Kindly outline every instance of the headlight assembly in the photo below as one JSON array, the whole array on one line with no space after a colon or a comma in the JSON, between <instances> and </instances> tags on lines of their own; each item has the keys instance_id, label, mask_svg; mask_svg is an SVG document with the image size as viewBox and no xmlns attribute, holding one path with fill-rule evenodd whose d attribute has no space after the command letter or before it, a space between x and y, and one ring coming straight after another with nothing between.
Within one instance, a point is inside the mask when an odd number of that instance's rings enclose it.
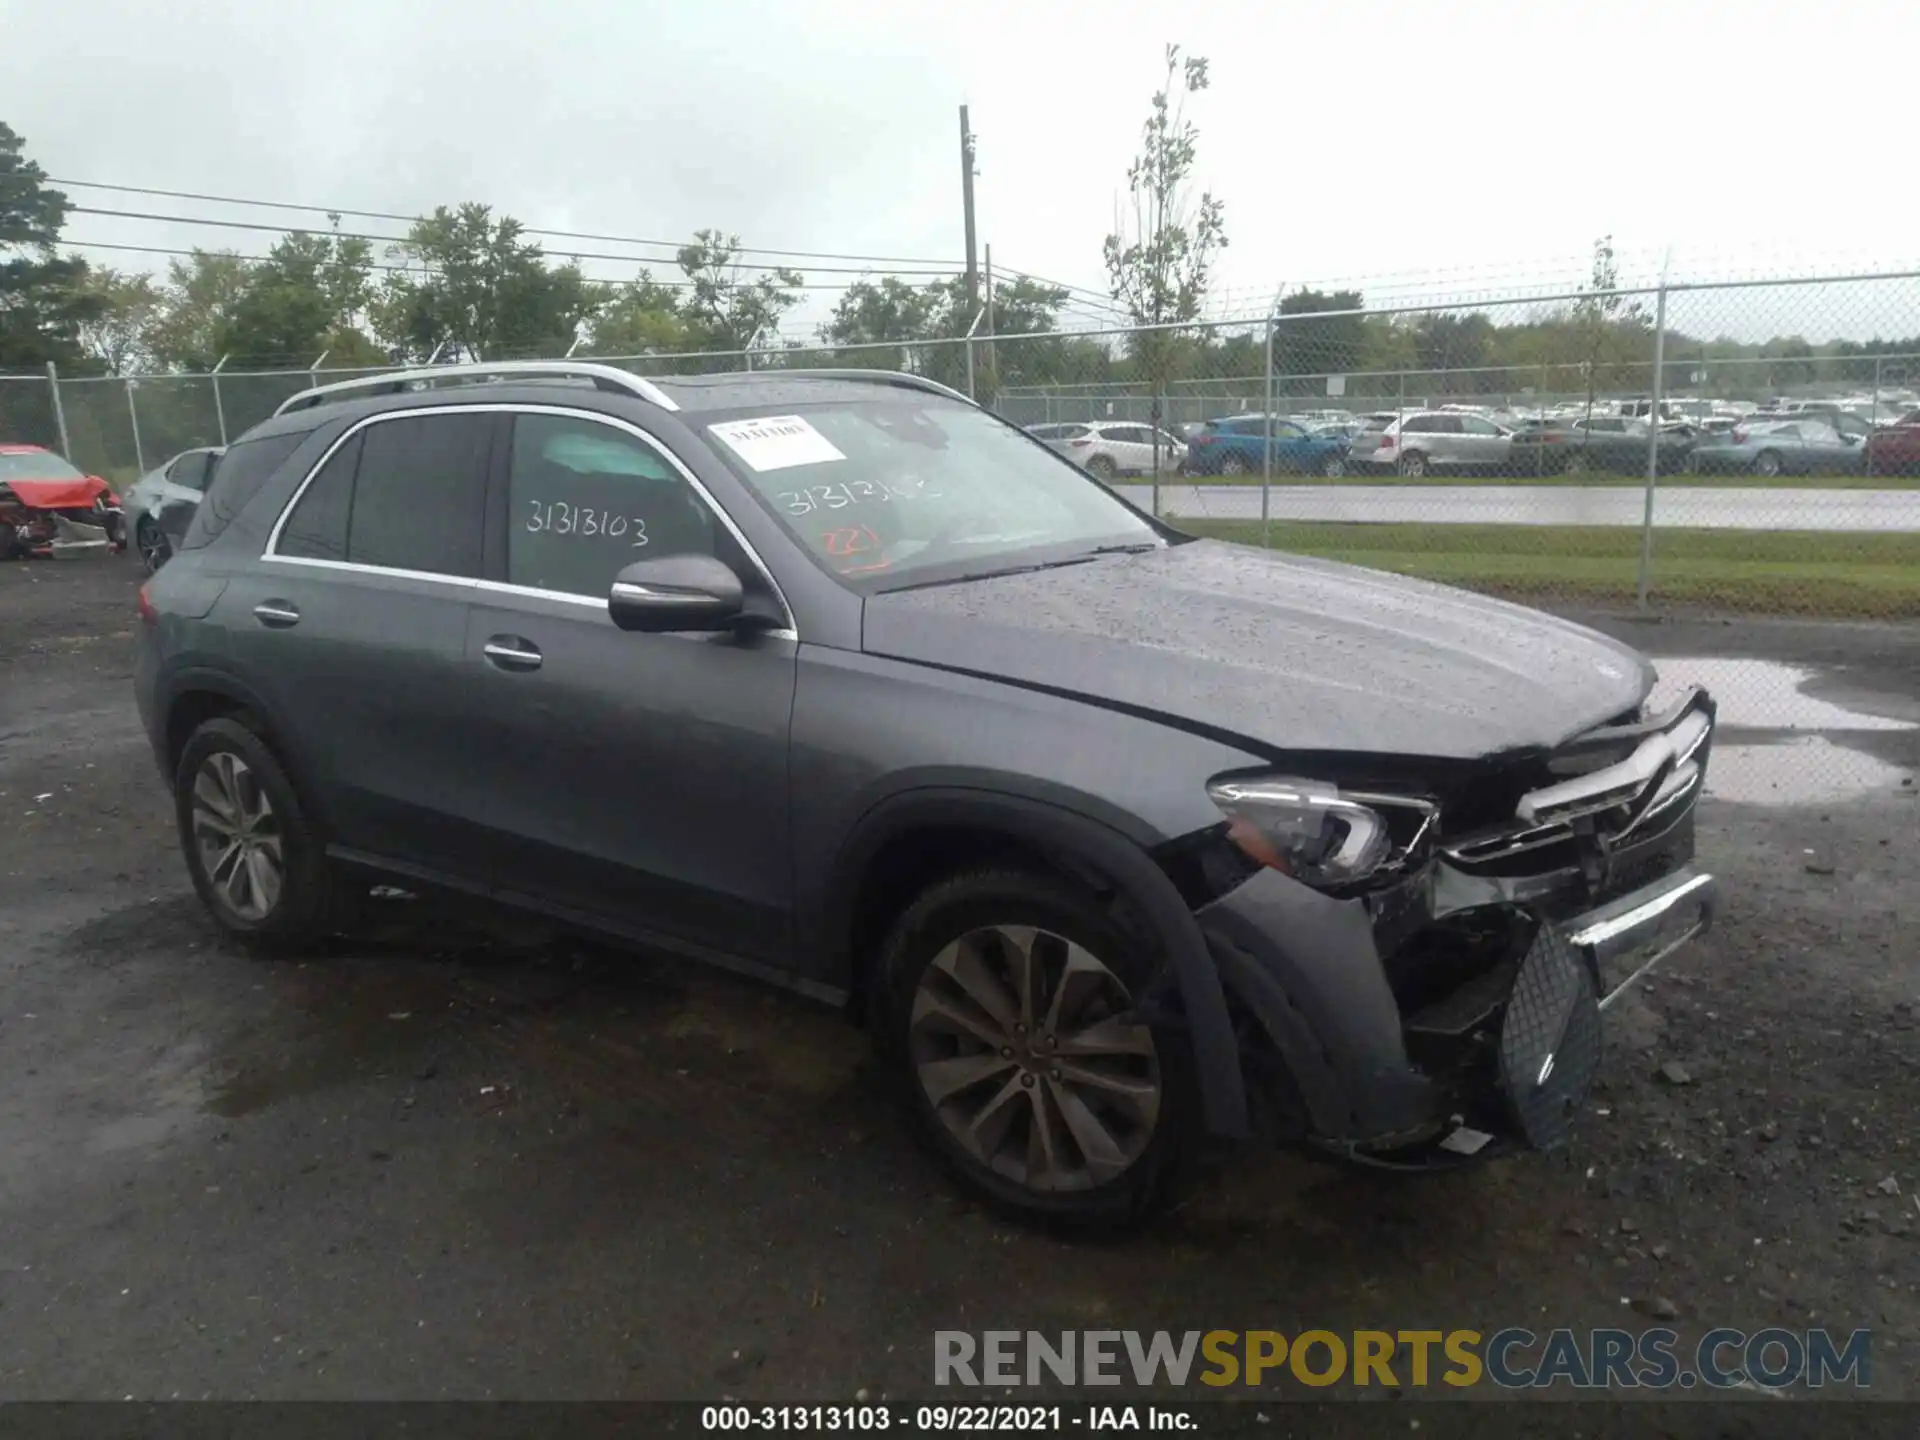
<instances>
[{"instance_id":1,"label":"headlight assembly","mask_svg":"<svg viewBox=\"0 0 1920 1440\"><path fill-rule=\"evenodd\" d=\"M1398 869L1424 845L1437 812L1433 803L1416 798L1343 791L1328 783L1296 778L1272 776L1214 781L1208 788L1212 799L1228 817L1228 838L1252 860L1320 889L1340 889L1363 882L1385 869Z\"/></svg>"}]
</instances>

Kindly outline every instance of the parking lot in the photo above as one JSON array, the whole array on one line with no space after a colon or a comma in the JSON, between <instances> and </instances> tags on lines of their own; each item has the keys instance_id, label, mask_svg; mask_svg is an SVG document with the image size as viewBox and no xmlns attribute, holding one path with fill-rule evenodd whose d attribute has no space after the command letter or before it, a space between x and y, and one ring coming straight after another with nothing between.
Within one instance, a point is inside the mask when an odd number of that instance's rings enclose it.
<instances>
[{"instance_id":1,"label":"parking lot","mask_svg":"<svg viewBox=\"0 0 1920 1440\"><path fill-rule=\"evenodd\" d=\"M12 1398L835 1398L926 1393L934 1329L1474 1328L1627 1325L1872 1328L1876 1394L1920 1399L1920 983L1911 928L1920 908L1920 638L1910 626L1681 617L1658 624L1587 616L1712 685L1726 709L1699 845L1728 895L1720 927L1611 1015L1608 1070L1570 1151L1410 1180L1256 1152L1231 1155L1173 1216L1123 1243L1071 1243L1008 1226L960 1199L914 1150L870 1073L864 1038L837 1015L672 961L620 952L439 901L394 899L378 933L302 958L262 962L222 946L191 893L175 847L171 809L135 717L130 679L135 566L102 561L0 565L0 1247L0 1387Z\"/></svg>"}]
</instances>

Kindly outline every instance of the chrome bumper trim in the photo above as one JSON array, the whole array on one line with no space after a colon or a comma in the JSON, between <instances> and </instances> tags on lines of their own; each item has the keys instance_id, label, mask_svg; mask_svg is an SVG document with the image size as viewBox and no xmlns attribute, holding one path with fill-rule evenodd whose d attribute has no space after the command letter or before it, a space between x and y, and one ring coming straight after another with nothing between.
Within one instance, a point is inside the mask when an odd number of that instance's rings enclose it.
<instances>
[{"instance_id":1,"label":"chrome bumper trim","mask_svg":"<svg viewBox=\"0 0 1920 1440\"><path fill-rule=\"evenodd\" d=\"M1597 976L1610 962L1651 950L1635 968L1600 998L1602 1010L1675 951L1709 929L1719 905L1718 883L1711 874L1685 868L1577 918L1566 927L1566 939L1594 968Z\"/></svg>"}]
</instances>

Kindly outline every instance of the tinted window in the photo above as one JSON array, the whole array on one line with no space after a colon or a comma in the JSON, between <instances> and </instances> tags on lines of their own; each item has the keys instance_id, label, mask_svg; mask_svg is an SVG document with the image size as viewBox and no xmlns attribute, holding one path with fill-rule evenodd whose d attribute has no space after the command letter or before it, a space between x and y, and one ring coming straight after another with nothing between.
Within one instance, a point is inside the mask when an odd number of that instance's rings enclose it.
<instances>
[{"instance_id":1,"label":"tinted window","mask_svg":"<svg viewBox=\"0 0 1920 1440\"><path fill-rule=\"evenodd\" d=\"M274 552L293 557L348 561L348 534L356 472L366 431L356 433L330 457L305 488L281 530Z\"/></svg>"},{"instance_id":2,"label":"tinted window","mask_svg":"<svg viewBox=\"0 0 1920 1440\"><path fill-rule=\"evenodd\" d=\"M493 416L485 413L422 416L380 421L365 429L353 490L349 524L348 557L353 563L441 574L477 576L481 572L486 479Z\"/></svg>"},{"instance_id":3,"label":"tinted window","mask_svg":"<svg viewBox=\"0 0 1920 1440\"><path fill-rule=\"evenodd\" d=\"M204 491L215 456L212 451L190 451L176 458L166 475L170 482L195 491Z\"/></svg>"},{"instance_id":4,"label":"tinted window","mask_svg":"<svg viewBox=\"0 0 1920 1440\"><path fill-rule=\"evenodd\" d=\"M196 508L194 518L182 543L183 550L203 547L219 535L308 436L304 430L237 442L226 450L216 464L207 488L205 501Z\"/></svg>"},{"instance_id":5,"label":"tinted window","mask_svg":"<svg viewBox=\"0 0 1920 1440\"><path fill-rule=\"evenodd\" d=\"M1477 416L1460 417L1457 422L1465 433L1482 436L1495 436L1501 433L1500 428L1492 422Z\"/></svg>"},{"instance_id":6,"label":"tinted window","mask_svg":"<svg viewBox=\"0 0 1920 1440\"><path fill-rule=\"evenodd\" d=\"M1114 442L1130 444L1149 445L1153 444L1153 435L1151 430L1144 426L1110 426L1104 428L1102 432L1103 438Z\"/></svg>"},{"instance_id":7,"label":"tinted window","mask_svg":"<svg viewBox=\"0 0 1920 1440\"><path fill-rule=\"evenodd\" d=\"M657 452L634 437L611 426L569 417L523 414L515 419L509 482L508 580L513 584L603 598L619 570L636 561L687 553L716 554L720 524L706 504Z\"/></svg>"},{"instance_id":8,"label":"tinted window","mask_svg":"<svg viewBox=\"0 0 1920 1440\"><path fill-rule=\"evenodd\" d=\"M1411 433L1426 433L1443 434L1458 433L1458 422L1453 417L1434 415L1415 416L1406 421L1402 427L1403 431Z\"/></svg>"}]
</instances>

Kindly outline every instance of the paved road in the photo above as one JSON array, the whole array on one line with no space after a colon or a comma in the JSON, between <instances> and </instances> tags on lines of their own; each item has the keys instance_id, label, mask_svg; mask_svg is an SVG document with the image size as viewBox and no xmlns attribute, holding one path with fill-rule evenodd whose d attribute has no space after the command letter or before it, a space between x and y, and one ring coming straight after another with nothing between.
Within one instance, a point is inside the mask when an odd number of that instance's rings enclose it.
<instances>
[{"instance_id":1,"label":"paved road","mask_svg":"<svg viewBox=\"0 0 1920 1440\"><path fill-rule=\"evenodd\" d=\"M1644 497L1640 488L1619 486L1391 485L1274 485L1270 493L1270 515L1281 520L1633 526L1641 524ZM1920 490L1838 490L1679 486L1657 491L1655 515L1658 525L1729 529L1786 529L1865 532L1920 531ZM1259 519L1261 514L1259 485L1162 485L1161 512L1219 519ZM1151 486L1125 485L1120 491L1143 508L1151 501Z\"/></svg>"}]
</instances>

